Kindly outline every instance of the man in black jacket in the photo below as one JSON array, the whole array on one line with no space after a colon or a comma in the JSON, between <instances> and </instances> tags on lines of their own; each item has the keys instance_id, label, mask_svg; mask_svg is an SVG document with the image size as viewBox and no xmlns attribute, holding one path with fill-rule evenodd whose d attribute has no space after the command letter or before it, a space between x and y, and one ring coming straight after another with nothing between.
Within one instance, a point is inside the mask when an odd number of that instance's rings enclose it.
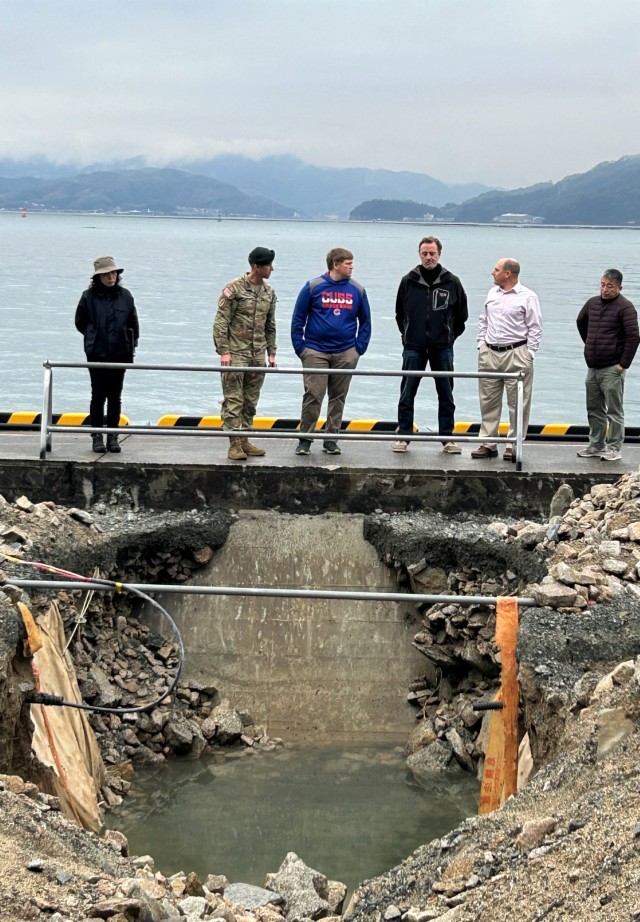
<instances>
[{"instance_id":1,"label":"man in black jacket","mask_svg":"<svg viewBox=\"0 0 640 922\"><path fill-rule=\"evenodd\" d=\"M396 301L396 321L401 334L403 347L403 371L424 371L428 363L432 371L453 371L453 343L463 332L468 318L467 297L460 280L439 264L443 245L437 238L430 236L422 239L419 245L420 264L401 279ZM460 447L447 437L453 434L455 406L453 398L453 377L436 377L435 382L438 399L438 431L445 439L443 446L444 452L460 454ZM409 445L408 436L413 432L414 418L414 402L421 378L416 376L402 377L400 398L398 406L398 431L400 438L393 446L394 452L405 452Z\"/></svg>"},{"instance_id":2,"label":"man in black jacket","mask_svg":"<svg viewBox=\"0 0 640 922\"><path fill-rule=\"evenodd\" d=\"M625 436L623 399L625 370L631 366L640 341L637 313L634 305L621 294L623 275L618 269L609 269L603 273L600 284L600 295L589 299L582 308L577 319L578 331L585 345L584 354L588 370L586 380L586 404L589 427L589 445L577 452L580 457L598 457L607 461L621 460L621 449Z\"/></svg>"}]
</instances>

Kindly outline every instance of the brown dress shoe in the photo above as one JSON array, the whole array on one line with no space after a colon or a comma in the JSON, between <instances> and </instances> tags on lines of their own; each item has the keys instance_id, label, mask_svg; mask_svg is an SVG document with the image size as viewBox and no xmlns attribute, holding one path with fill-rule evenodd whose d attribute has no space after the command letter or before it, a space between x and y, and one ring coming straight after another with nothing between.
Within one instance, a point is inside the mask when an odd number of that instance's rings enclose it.
<instances>
[{"instance_id":1,"label":"brown dress shoe","mask_svg":"<svg viewBox=\"0 0 640 922\"><path fill-rule=\"evenodd\" d=\"M504 452L503 457L504 461L512 462L516 462L516 457L514 449L510 447L507 447Z\"/></svg>"},{"instance_id":2,"label":"brown dress shoe","mask_svg":"<svg viewBox=\"0 0 640 922\"><path fill-rule=\"evenodd\" d=\"M494 458L498 456L498 451L497 449L482 445L477 449L471 452L471 457L475 459L489 459Z\"/></svg>"}]
</instances>

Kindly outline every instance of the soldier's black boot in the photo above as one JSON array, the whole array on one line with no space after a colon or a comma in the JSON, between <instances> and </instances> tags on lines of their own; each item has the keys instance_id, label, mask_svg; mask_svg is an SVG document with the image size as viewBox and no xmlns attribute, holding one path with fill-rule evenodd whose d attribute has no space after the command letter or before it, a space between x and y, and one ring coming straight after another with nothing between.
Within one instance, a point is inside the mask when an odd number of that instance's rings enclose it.
<instances>
[{"instance_id":1,"label":"soldier's black boot","mask_svg":"<svg viewBox=\"0 0 640 922\"><path fill-rule=\"evenodd\" d=\"M121 453L121 447L118 441L118 436L115 434L107 434L107 445L106 450L111 453Z\"/></svg>"},{"instance_id":2,"label":"soldier's black boot","mask_svg":"<svg viewBox=\"0 0 640 922\"><path fill-rule=\"evenodd\" d=\"M98 453L105 453L107 449L104 444L103 435L98 433L92 433L92 448L93 452Z\"/></svg>"}]
</instances>

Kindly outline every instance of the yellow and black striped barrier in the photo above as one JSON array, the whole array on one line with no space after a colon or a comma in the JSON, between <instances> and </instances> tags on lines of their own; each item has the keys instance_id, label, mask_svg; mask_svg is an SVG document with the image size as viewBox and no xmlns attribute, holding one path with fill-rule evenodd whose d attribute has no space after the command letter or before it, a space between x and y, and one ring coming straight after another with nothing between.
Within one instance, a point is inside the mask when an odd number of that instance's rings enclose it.
<instances>
[{"instance_id":1,"label":"yellow and black striped barrier","mask_svg":"<svg viewBox=\"0 0 640 922\"><path fill-rule=\"evenodd\" d=\"M530 424L527 433L527 441L563 442L568 441L587 441L589 436L588 426L559 423L552 423L543 425ZM175 414L164 414L155 425L161 427L222 429L222 420L220 416L190 416ZM0 430L35 430L41 428L41 413L34 411L17 411L13 412L0 412ZM397 430L397 421L359 419L355 420L343 420L340 431L392 433ZM256 417L252 428L279 431L299 431L300 420L296 418L269 417ZM90 426L89 414L72 412L52 415L52 424L62 426ZM480 422L460 421L455 424L454 435L479 436ZM625 427L625 441L629 443L640 442L640 427ZM500 422L499 436L506 436L508 432L508 422ZM316 431L322 431L327 420L321 417L317 420ZM119 426L126 427L131 424L127 416L121 415ZM438 435L434 431L424 428L423 433ZM413 426L414 433L420 431L418 425Z\"/></svg>"},{"instance_id":2,"label":"yellow and black striped barrier","mask_svg":"<svg viewBox=\"0 0 640 922\"><path fill-rule=\"evenodd\" d=\"M0 429L15 430L33 430L40 429L42 418L42 413L33 411L17 411L15 412L0 412ZM71 413L52 414L52 424L62 426L90 426L89 414L69 412ZM126 427L131 423L126 415L120 415L119 427Z\"/></svg>"},{"instance_id":3,"label":"yellow and black striped barrier","mask_svg":"<svg viewBox=\"0 0 640 922\"><path fill-rule=\"evenodd\" d=\"M173 415L164 415L158 421L157 425L161 427L202 428L222 429L222 423L221 416L206 416L202 417ZM343 420L340 431L363 432L395 432L398 424L394 421L364 420ZM253 428L286 431L298 431L300 424L300 420L295 418L258 417L254 419ZM324 429L326 422L325 418L319 418L316 424L316 430L320 431ZM416 425L413 431L417 431Z\"/></svg>"},{"instance_id":4,"label":"yellow and black striped barrier","mask_svg":"<svg viewBox=\"0 0 640 922\"><path fill-rule=\"evenodd\" d=\"M552 423L544 425L538 425L530 424L527 431L527 441L584 441L589 439L589 427L585 425L575 425L560 423ZM454 427L454 434L474 436L479 435L480 423L472 422L457 422ZM640 427L625 427L625 441L631 443L640 441ZM510 425L505 422L501 422L499 428L499 436L506 436Z\"/></svg>"}]
</instances>

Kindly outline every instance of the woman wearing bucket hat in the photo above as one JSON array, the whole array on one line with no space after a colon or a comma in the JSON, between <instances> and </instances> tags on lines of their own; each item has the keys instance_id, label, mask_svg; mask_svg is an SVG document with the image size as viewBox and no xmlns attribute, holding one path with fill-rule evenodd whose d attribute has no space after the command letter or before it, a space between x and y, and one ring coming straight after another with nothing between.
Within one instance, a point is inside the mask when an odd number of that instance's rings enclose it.
<instances>
[{"instance_id":1,"label":"woman wearing bucket hat","mask_svg":"<svg viewBox=\"0 0 640 922\"><path fill-rule=\"evenodd\" d=\"M113 257L103 256L95 259L90 287L82 295L75 314L75 326L84 337L84 350L88 362L131 363L138 343L139 333L139 323L133 297L129 291L120 285L120 276L124 270L118 267ZM89 368L91 385L90 422L92 428L102 428L105 423L105 402L106 406L106 424L108 428L118 428L121 410L121 398L125 369ZM116 434L107 434L106 447L101 433L92 433L93 452L100 453L122 451Z\"/></svg>"}]
</instances>

